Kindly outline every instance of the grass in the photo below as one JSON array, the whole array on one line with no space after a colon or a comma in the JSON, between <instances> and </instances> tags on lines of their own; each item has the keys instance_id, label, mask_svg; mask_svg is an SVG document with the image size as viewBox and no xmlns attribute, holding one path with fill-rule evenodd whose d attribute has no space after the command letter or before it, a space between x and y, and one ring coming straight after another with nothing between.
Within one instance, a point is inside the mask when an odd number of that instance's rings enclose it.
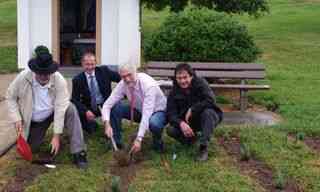
<instances>
[{"instance_id":1,"label":"grass","mask_svg":"<svg viewBox=\"0 0 320 192\"><path fill-rule=\"evenodd\" d=\"M138 173L138 177L137 178L132 186L133 191L209 191L222 192L226 191L233 192L264 191L255 181L248 177L241 175L235 166L230 163L230 158L222 149L217 147L210 150L211 158L207 163L195 163L194 158L196 149L193 147L185 149L178 145L171 142L168 151L171 151L161 158L167 160L168 165L164 166L160 157L156 156L152 162L146 163L144 170ZM177 156L176 160L172 160L173 151Z\"/></svg>"},{"instance_id":2,"label":"grass","mask_svg":"<svg viewBox=\"0 0 320 192\"><path fill-rule=\"evenodd\" d=\"M72 158L69 152L68 147L70 146L65 146L65 149L57 156L57 161L62 164L58 164L56 169L48 172L37 177L33 184L29 186L26 190L28 192L33 192L46 191L50 192L59 191L77 191L81 192L96 191L103 191L110 184L111 180L110 175L107 170L107 162L110 161L111 155L107 151L105 140L102 136L102 131L96 134L89 137L87 144L90 149L88 154L90 166L87 170L80 170L72 164ZM42 151L48 151L47 149L43 148ZM46 143L49 143L49 136Z\"/></svg>"},{"instance_id":3,"label":"grass","mask_svg":"<svg viewBox=\"0 0 320 192\"><path fill-rule=\"evenodd\" d=\"M17 71L16 51L17 39L17 23L16 18L17 20L16 13L16 1L10 0L0 0L0 73L5 73Z\"/></svg>"},{"instance_id":4,"label":"grass","mask_svg":"<svg viewBox=\"0 0 320 192\"><path fill-rule=\"evenodd\" d=\"M239 128L221 127L216 130L215 137L228 135L232 132L239 132L242 143L249 147L254 157L270 166L275 173L280 173L295 180L307 191L315 192L320 191L320 167L315 165L320 162L319 154L313 151L301 142L288 141L287 134L292 133L301 133L311 136L320 136L320 77L320 56L319 52L320 44L320 26L318 20L320 16L320 2L316 0L270 0L271 9L269 14L257 19L245 15L233 17L248 26L249 31L263 52L262 57L257 61L267 65L267 79L264 83L270 84L272 90L250 93L251 101L265 105L278 104L278 111L285 120L282 124L271 127L243 127ZM215 141L210 150L210 160L206 163L200 164L193 161L195 148L185 149L166 137L167 152L164 156L169 166L169 170L163 164L160 156L152 152L148 153L150 160L144 161L142 169L138 171L135 179L130 186L131 191L264 191L257 181L247 176L241 174L229 155ZM67 148L59 157L65 165L38 177L32 185L28 187L26 191L55 191L58 186L60 191L103 191L106 185L110 184L110 174L106 163L111 159L111 154L106 152L99 133L88 140L90 168L87 172L82 172L76 169L69 163ZM0 56L1 70L8 71L15 70L15 35L16 31L15 0L0 0ZM156 31L169 13L168 10L157 12L143 9L143 35L147 36ZM172 160L172 155L175 151L178 156L176 160ZM6 66L1 65L6 61Z\"/></svg>"},{"instance_id":5,"label":"grass","mask_svg":"<svg viewBox=\"0 0 320 192\"><path fill-rule=\"evenodd\" d=\"M276 172L280 172L294 179L303 187L305 191L320 191L320 184L319 180L320 174L319 167L309 162L315 162L319 161L319 155L314 153L304 145L298 146L294 143L287 140L287 134L301 132L311 136L320 136L320 130L319 116L320 106L320 93L319 82L320 67L319 65L320 57L319 53L320 41L318 37L320 33L320 26L317 19L320 15L320 1L290 0L270 0L271 10L269 14L257 19L245 15L233 17L248 26L249 33L253 35L256 42L263 52L262 57L257 61L266 65L267 69L267 80L263 83L267 83L271 85L271 90L258 92L254 93L250 93L250 97L254 102L264 104L277 103L279 112L286 121L278 126L267 128L263 128L255 127L251 129L243 128L239 130L240 136L254 153L261 161L265 162ZM228 128L222 127L217 130L219 134L226 134ZM204 189L190 186L189 190L193 191L205 191ZM146 10L146 16L153 16L154 12ZM162 18L167 16L166 10L162 15L158 13L158 17ZM163 19L159 19L158 26L152 26L156 31ZM191 175L196 174L195 171L187 171ZM176 177L174 182L179 183L180 179ZM146 23L144 27L149 28L150 24ZM215 159L222 158L218 154ZM157 178L160 174L153 177Z\"/></svg>"}]
</instances>

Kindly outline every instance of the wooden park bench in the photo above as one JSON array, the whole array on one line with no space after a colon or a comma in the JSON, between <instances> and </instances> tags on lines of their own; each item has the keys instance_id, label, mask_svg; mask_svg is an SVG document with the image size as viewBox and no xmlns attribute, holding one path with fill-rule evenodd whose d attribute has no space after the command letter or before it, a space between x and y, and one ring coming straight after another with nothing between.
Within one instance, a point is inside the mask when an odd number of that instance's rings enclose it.
<instances>
[{"instance_id":1,"label":"wooden park bench","mask_svg":"<svg viewBox=\"0 0 320 192\"><path fill-rule=\"evenodd\" d=\"M197 76L207 79L212 89L236 89L240 91L240 109L243 113L247 107L247 92L250 90L265 90L270 89L270 85L265 85L249 84L248 80L261 80L265 79L266 74L264 65L251 63L208 63L192 62L188 62L196 72ZM149 61L146 67L145 72L153 77L158 80L161 88L166 89L170 89L172 86L172 79L174 76L174 70L176 66L180 62L173 62Z\"/></svg>"}]
</instances>

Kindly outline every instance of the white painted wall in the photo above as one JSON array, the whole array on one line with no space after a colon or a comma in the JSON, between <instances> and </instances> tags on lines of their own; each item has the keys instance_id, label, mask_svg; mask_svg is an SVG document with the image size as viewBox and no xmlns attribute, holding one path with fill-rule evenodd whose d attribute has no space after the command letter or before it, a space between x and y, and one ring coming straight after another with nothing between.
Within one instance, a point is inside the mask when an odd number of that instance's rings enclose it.
<instances>
[{"instance_id":1,"label":"white painted wall","mask_svg":"<svg viewBox=\"0 0 320 192\"><path fill-rule=\"evenodd\" d=\"M140 66L140 42L139 19L139 0L119 0L119 56L119 63L128 62L128 61L137 65Z\"/></svg>"},{"instance_id":2,"label":"white painted wall","mask_svg":"<svg viewBox=\"0 0 320 192\"><path fill-rule=\"evenodd\" d=\"M139 0L103 0L101 11L102 16L101 20L102 24L101 30L101 62L105 65L117 65L120 63L129 61L138 65L140 65L140 42L139 19ZM52 45L52 0L17 0L18 18L18 67L23 68L27 67L28 60L31 58L33 49L38 45L44 45L51 49Z\"/></svg>"},{"instance_id":3,"label":"white painted wall","mask_svg":"<svg viewBox=\"0 0 320 192\"><path fill-rule=\"evenodd\" d=\"M17 40L18 48L18 68L22 69L23 68L27 67L28 61L32 57L32 53L35 47L39 45L46 45L50 50L52 43L52 25L51 12L52 10L51 5L51 0L17 0L18 36Z\"/></svg>"},{"instance_id":4,"label":"white painted wall","mask_svg":"<svg viewBox=\"0 0 320 192\"><path fill-rule=\"evenodd\" d=\"M31 28L30 35L30 44L31 52L39 45L43 45L47 46L51 51L52 43L52 0L29 0L30 2L30 30Z\"/></svg>"},{"instance_id":5,"label":"white painted wall","mask_svg":"<svg viewBox=\"0 0 320 192\"><path fill-rule=\"evenodd\" d=\"M109 65L117 65L120 63L129 61L138 65L140 65L140 42L139 19L139 0L109 0L102 2L102 43L101 58L102 64Z\"/></svg>"},{"instance_id":6,"label":"white painted wall","mask_svg":"<svg viewBox=\"0 0 320 192\"><path fill-rule=\"evenodd\" d=\"M18 60L17 58L18 64L18 68L24 68L26 65L26 63L30 57L30 52L29 54L30 46L30 37L29 16L29 1L23 0L17 0L17 35L18 55Z\"/></svg>"},{"instance_id":7,"label":"white painted wall","mask_svg":"<svg viewBox=\"0 0 320 192\"><path fill-rule=\"evenodd\" d=\"M108 65L117 65L118 63L118 41L119 37L118 30L118 22L119 4L118 0L102 0L101 17L101 31L101 60L101 64Z\"/></svg>"}]
</instances>

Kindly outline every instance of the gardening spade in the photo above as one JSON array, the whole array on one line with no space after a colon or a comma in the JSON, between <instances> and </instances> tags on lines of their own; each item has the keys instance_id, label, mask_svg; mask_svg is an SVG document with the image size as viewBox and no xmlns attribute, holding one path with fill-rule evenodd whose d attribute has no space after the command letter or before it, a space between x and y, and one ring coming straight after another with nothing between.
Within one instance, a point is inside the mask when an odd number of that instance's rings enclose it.
<instances>
[{"instance_id":1,"label":"gardening spade","mask_svg":"<svg viewBox=\"0 0 320 192\"><path fill-rule=\"evenodd\" d=\"M118 165L122 167L125 166L129 166L131 162L132 158L132 151L130 150L128 154L125 150L119 150L115 142L113 137L111 137L111 141L114 149L115 150L113 156L116 161L117 161Z\"/></svg>"},{"instance_id":2,"label":"gardening spade","mask_svg":"<svg viewBox=\"0 0 320 192\"><path fill-rule=\"evenodd\" d=\"M32 151L30 146L26 141L21 134L19 134L17 140L17 151L21 156L21 157L27 161L31 162L32 164L43 165L48 168L55 168L57 167L53 164L54 162L54 157L51 157L47 159L33 159Z\"/></svg>"},{"instance_id":3,"label":"gardening spade","mask_svg":"<svg viewBox=\"0 0 320 192\"><path fill-rule=\"evenodd\" d=\"M56 169L56 166L54 162L54 160L55 156L50 156L52 157L42 159L38 159L32 160L31 164L32 162L32 164L43 165L48 168L54 169L55 167Z\"/></svg>"},{"instance_id":4,"label":"gardening spade","mask_svg":"<svg viewBox=\"0 0 320 192\"><path fill-rule=\"evenodd\" d=\"M131 162L132 158L132 151L130 150L128 154L125 150L119 150L114 140L113 136L109 139L111 139L112 145L114 149L114 153L113 156L116 161L117 161L118 165L122 167L125 166L129 166ZM99 110L102 115L102 109L99 105Z\"/></svg>"}]
</instances>

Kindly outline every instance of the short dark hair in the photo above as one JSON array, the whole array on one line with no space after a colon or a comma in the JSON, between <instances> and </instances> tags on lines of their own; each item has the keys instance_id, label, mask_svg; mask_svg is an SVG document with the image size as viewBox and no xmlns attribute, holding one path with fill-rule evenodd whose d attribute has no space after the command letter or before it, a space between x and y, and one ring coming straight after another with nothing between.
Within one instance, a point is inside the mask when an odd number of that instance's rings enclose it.
<instances>
[{"instance_id":1,"label":"short dark hair","mask_svg":"<svg viewBox=\"0 0 320 192\"><path fill-rule=\"evenodd\" d=\"M185 71L191 76L195 76L195 73L193 69L189 64L185 63L180 63L182 64L178 64L175 69L174 73L174 77L176 77L177 73L182 72L180 71Z\"/></svg>"},{"instance_id":2,"label":"short dark hair","mask_svg":"<svg viewBox=\"0 0 320 192\"><path fill-rule=\"evenodd\" d=\"M94 52L90 50L87 50L82 54L81 59L82 60L87 56L94 56L95 58L95 53Z\"/></svg>"}]
</instances>

